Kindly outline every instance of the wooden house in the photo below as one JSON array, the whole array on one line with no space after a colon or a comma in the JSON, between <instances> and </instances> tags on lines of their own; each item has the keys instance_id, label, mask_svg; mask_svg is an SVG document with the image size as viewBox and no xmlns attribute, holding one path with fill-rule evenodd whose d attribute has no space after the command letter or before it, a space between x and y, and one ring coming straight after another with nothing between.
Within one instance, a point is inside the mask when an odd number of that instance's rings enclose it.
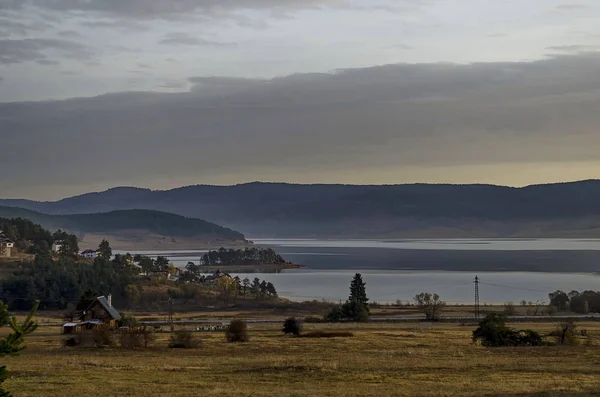
<instances>
[{"instance_id":1,"label":"wooden house","mask_svg":"<svg viewBox=\"0 0 600 397\"><path fill-rule=\"evenodd\" d=\"M63 333L68 334L80 331L93 329L100 326L107 326L111 328L116 328L117 322L121 317L119 313L112 305L112 297L109 293L108 297L101 296L92 301L85 310L83 310L79 318L80 322L79 323L69 322L63 325Z\"/></svg>"}]
</instances>

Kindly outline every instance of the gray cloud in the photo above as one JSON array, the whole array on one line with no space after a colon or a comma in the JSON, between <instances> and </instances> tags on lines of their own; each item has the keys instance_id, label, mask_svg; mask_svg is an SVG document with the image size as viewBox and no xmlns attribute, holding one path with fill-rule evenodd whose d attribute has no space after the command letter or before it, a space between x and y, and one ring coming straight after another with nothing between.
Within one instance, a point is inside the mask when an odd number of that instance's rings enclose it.
<instances>
[{"instance_id":1,"label":"gray cloud","mask_svg":"<svg viewBox=\"0 0 600 397\"><path fill-rule=\"evenodd\" d=\"M591 8L587 5L581 4L564 4L556 7L557 10L568 11L575 10L579 10Z\"/></svg>"},{"instance_id":2,"label":"gray cloud","mask_svg":"<svg viewBox=\"0 0 600 397\"><path fill-rule=\"evenodd\" d=\"M6 64L45 60L47 59L47 52L57 52L65 57L75 59L88 59L91 55L87 48L82 44L66 40L34 38L26 39L10 39L0 40L0 64Z\"/></svg>"},{"instance_id":3,"label":"gray cloud","mask_svg":"<svg viewBox=\"0 0 600 397\"><path fill-rule=\"evenodd\" d=\"M160 42L160 44L167 45L173 45L196 46L214 46L218 47L231 46L235 46L235 43L230 43L220 42L208 40L198 37L193 36L185 33L170 33L163 38Z\"/></svg>"},{"instance_id":4,"label":"gray cloud","mask_svg":"<svg viewBox=\"0 0 600 397\"><path fill-rule=\"evenodd\" d=\"M0 0L0 9L19 9L26 6L34 6L57 11L73 11L94 12L122 17L130 17L144 19L164 18L183 15L198 11L206 13L219 12L223 10L240 9L282 9L314 7L329 4L342 3L338 0L288 0L284 2L277 0L179 0L104 0L100 1L78 0L25 0L21 1L5 0Z\"/></svg>"},{"instance_id":5,"label":"gray cloud","mask_svg":"<svg viewBox=\"0 0 600 397\"><path fill-rule=\"evenodd\" d=\"M59 65L60 63L60 62L52 60L44 59L39 59L41 60L37 60L36 63L46 66L52 66Z\"/></svg>"},{"instance_id":6,"label":"gray cloud","mask_svg":"<svg viewBox=\"0 0 600 397\"><path fill-rule=\"evenodd\" d=\"M282 179L281 175L344 172L360 169L402 170L441 166L440 175L454 172L452 167L553 162L599 161L600 91L599 54L563 55L533 62L477 63L468 65L446 64L405 64L342 70L329 74L301 74L266 80L194 77L192 91L181 93L120 93L84 99L0 105L0 131L11 131L0 165L18 163L21 149L30 142L45 141L44 145L28 146L31 167L18 167L3 187L5 196L17 191L19 186L47 186L48 191L56 191L56 184L67 182L79 190L89 190L89 181L106 186L122 183L143 185L162 180L180 184L207 181L242 179ZM89 147L110 147L109 151L88 151ZM136 85L140 79L131 79L128 83ZM159 158L165 161L147 161Z\"/></svg>"},{"instance_id":7,"label":"gray cloud","mask_svg":"<svg viewBox=\"0 0 600 397\"><path fill-rule=\"evenodd\" d=\"M83 36L78 32L73 30L65 30L63 31L58 31L57 34L59 36L67 38L79 38Z\"/></svg>"},{"instance_id":8,"label":"gray cloud","mask_svg":"<svg viewBox=\"0 0 600 397\"><path fill-rule=\"evenodd\" d=\"M546 50L554 51L562 53L567 53L574 54L587 52L591 52L600 51L600 45L562 45L560 46L552 46L546 47Z\"/></svg>"}]
</instances>

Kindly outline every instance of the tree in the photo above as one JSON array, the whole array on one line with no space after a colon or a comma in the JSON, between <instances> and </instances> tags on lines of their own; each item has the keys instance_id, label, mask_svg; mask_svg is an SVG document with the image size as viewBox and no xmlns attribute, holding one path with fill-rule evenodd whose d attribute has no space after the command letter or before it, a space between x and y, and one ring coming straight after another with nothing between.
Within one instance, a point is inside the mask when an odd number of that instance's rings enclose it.
<instances>
[{"instance_id":1,"label":"tree","mask_svg":"<svg viewBox=\"0 0 600 397\"><path fill-rule=\"evenodd\" d=\"M130 305L136 305L139 301L140 297L140 293L139 289L136 285L132 284L127 284L124 289L124 292Z\"/></svg>"},{"instance_id":2,"label":"tree","mask_svg":"<svg viewBox=\"0 0 600 397\"><path fill-rule=\"evenodd\" d=\"M77 313L77 310L76 305L70 302L71 303L68 303L64 313L64 319L68 321L73 321Z\"/></svg>"},{"instance_id":3,"label":"tree","mask_svg":"<svg viewBox=\"0 0 600 397\"><path fill-rule=\"evenodd\" d=\"M248 277L247 277L242 280L243 295L246 296L247 293L250 288L250 281Z\"/></svg>"},{"instance_id":4,"label":"tree","mask_svg":"<svg viewBox=\"0 0 600 397\"><path fill-rule=\"evenodd\" d=\"M439 295L435 293L434 294L422 292L414 297L415 302L417 307L424 313L427 321L435 321L439 319L439 314L446 305L446 303L440 299Z\"/></svg>"},{"instance_id":5,"label":"tree","mask_svg":"<svg viewBox=\"0 0 600 397\"><path fill-rule=\"evenodd\" d=\"M160 271L168 271L169 261L166 257L160 256L158 256L155 261L154 263L155 267L155 270Z\"/></svg>"},{"instance_id":6,"label":"tree","mask_svg":"<svg viewBox=\"0 0 600 397\"><path fill-rule=\"evenodd\" d=\"M106 260L110 260L112 256L112 250L108 241L104 239L103 239L99 245L98 252L98 256Z\"/></svg>"},{"instance_id":7,"label":"tree","mask_svg":"<svg viewBox=\"0 0 600 397\"><path fill-rule=\"evenodd\" d=\"M366 285L362 278L362 276L360 273L356 273L350 285L350 292L349 301L356 301L366 306L368 303L368 299L366 293Z\"/></svg>"},{"instance_id":8,"label":"tree","mask_svg":"<svg viewBox=\"0 0 600 397\"><path fill-rule=\"evenodd\" d=\"M302 330L302 323L295 318L293 317L285 320L282 331L285 334L293 334L294 336L298 336L301 334Z\"/></svg>"},{"instance_id":9,"label":"tree","mask_svg":"<svg viewBox=\"0 0 600 397\"><path fill-rule=\"evenodd\" d=\"M13 332L0 341L0 357L17 354L24 349L24 337L37 329L37 324L34 319L36 313L40 302L36 301L30 311L29 314L23 322L19 324L14 316L9 319L9 324ZM0 397L11 397L10 393L3 389L2 383L7 379L8 374L5 366L0 366Z\"/></svg>"},{"instance_id":10,"label":"tree","mask_svg":"<svg viewBox=\"0 0 600 397\"><path fill-rule=\"evenodd\" d=\"M567 310L569 306L570 301L570 297L565 292L560 290L556 290L555 292L549 294L550 304L550 305L554 306L560 310Z\"/></svg>"},{"instance_id":11,"label":"tree","mask_svg":"<svg viewBox=\"0 0 600 397\"><path fill-rule=\"evenodd\" d=\"M249 336L247 330L247 325L245 321L241 320L232 320L230 324L227 328L225 332L226 340L229 342L249 342Z\"/></svg>"},{"instance_id":12,"label":"tree","mask_svg":"<svg viewBox=\"0 0 600 397\"><path fill-rule=\"evenodd\" d=\"M217 287L220 292L220 297L225 303L229 303L230 299L237 297L237 284L233 278L229 277L220 277L217 281Z\"/></svg>"},{"instance_id":13,"label":"tree","mask_svg":"<svg viewBox=\"0 0 600 397\"><path fill-rule=\"evenodd\" d=\"M277 297L277 292L274 285L270 282L268 282L266 286L266 288L267 292L270 297Z\"/></svg>"},{"instance_id":14,"label":"tree","mask_svg":"<svg viewBox=\"0 0 600 397\"><path fill-rule=\"evenodd\" d=\"M140 259L139 264L140 268L142 269L143 273L147 275L155 269L155 265L154 260L153 261L150 257L144 256Z\"/></svg>"}]
</instances>

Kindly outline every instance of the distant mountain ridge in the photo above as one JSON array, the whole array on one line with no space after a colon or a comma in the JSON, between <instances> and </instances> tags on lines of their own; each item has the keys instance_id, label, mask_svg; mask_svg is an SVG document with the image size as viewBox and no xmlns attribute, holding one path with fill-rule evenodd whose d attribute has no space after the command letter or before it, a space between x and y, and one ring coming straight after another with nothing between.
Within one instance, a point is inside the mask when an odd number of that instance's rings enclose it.
<instances>
[{"instance_id":1,"label":"distant mountain ridge","mask_svg":"<svg viewBox=\"0 0 600 397\"><path fill-rule=\"evenodd\" d=\"M143 209L163 211L206 220L241 231L248 236L263 237L304 237L389 238L454 237L600 237L600 180L528 186L521 188L487 185L410 184L404 185L307 185L256 182L231 186L196 185L162 191L128 187L113 188L103 192L89 193L53 202L38 202L26 200L0 200L0 205L21 207L52 214L92 213L128 209Z\"/></svg>"},{"instance_id":2,"label":"distant mountain ridge","mask_svg":"<svg viewBox=\"0 0 600 397\"><path fill-rule=\"evenodd\" d=\"M164 212L149 210L117 210L105 213L76 214L64 215L52 215L16 207L0 206L0 218L12 218L23 217L52 230L63 229L83 236L87 234L108 235L118 236L123 234L128 235L135 234L139 236L144 235L162 236L171 238L198 239L199 244L205 241L217 240L226 241L245 241L244 235L233 230L199 219L187 218L182 216Z\"/></svg>"}]
</instances>

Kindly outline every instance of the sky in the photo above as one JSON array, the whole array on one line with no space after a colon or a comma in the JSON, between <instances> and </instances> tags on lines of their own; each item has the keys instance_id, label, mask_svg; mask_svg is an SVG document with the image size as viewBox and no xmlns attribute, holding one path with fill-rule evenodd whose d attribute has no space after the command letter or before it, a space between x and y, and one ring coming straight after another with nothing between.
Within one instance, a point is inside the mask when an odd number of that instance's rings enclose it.
<instances>
[{"instance_id":1,"label":"sky","mask_svg":"<svg viewBox=\"0 0 600 397\"><path fill-rule=\"evenodd\" d=\"M193 184L233 184L259 180L305 183L489 183L516 186L600 177L600 4L595 0L153 0L0 0L0 192L0 197L48 200L125 185L164 189Z\"/></svg>"}]
</instances>

